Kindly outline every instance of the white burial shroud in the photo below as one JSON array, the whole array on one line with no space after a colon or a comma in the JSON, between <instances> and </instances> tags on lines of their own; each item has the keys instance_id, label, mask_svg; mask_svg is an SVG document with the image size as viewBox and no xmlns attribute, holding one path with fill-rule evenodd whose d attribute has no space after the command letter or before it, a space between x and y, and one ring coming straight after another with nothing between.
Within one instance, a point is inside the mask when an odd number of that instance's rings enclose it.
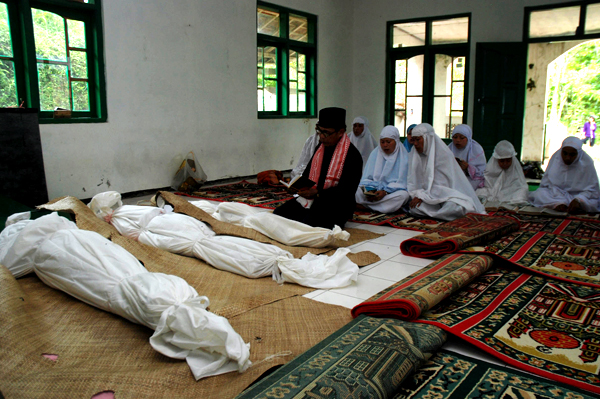
<instances>
[{"instance_id":1,"label":"white burial shroud","mask_svg":"<svg viewBox=\"0 0 600 399\"><path fill-rule=\"evenodd\" d=\"M216 268L252 278L271 276L279 283L291 282L315 288L334 288L347 286L357 279L358 267L345 256L351 251L339 248L332 257L321 255L317 257L309 253L301 259L294 259L292 254L276 246L238 237L221 235L217 236L205 223L186 215L174 213L160 208L143 206L121 205L120 194L116 192L105 192L94 196L89 205L96 215L113 224L122 235L136 239L145 244L178 254L199 258ZM303 273L292 273L290 268L303 269Z\"/></svg>"},{"instance_id":2,"label":"white burial shroud","mask_svg":"<svg viewBox=\"0 0 600 399\"><path fill-rule=\"evenodd\" d=\"M95 232L79 230L75 224L53 213L30 222L20 231L7 252L15 255L19 262L13 262L21 272L34 271L43 282L52 287L63 291L88 304L121 316L133 322L147 326L155 331L149 342L155 350L169 357L186 360L196 379L237 370L243 372L250 366L249 347L233 329L227 320L206 310L209 304L208 298L200 295L182 278L172 275L148 272L133 255Z\"/></svg>"},{"instance_id":3,"label":"white burial shroud","mask_svg":"<svg viewBox=\"0 0 600 399\"><path fill-rule=\"evenodd\" d=\"M347 241L350 235L347 231L342 230L338 225L331 230L319 227L314 227L276 215L268 211L240 203L224 202L217 206L207 201L202 200L189 202L219 220L255 230L281 243L291 246L303 246L315 248L321 248L331 245L337 239Z\"/></svg>"}]
</instances>

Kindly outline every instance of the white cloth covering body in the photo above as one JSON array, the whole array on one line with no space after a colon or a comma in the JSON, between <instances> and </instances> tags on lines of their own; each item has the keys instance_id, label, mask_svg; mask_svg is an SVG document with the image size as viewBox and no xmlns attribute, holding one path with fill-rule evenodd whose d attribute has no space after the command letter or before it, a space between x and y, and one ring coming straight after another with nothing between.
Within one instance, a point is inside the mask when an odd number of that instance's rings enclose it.
<instances>
[{"instance_id":1,"label":"white cloth covering body","mask_svg":"<svg viewBox=\"0 0 600 399\"><path fill-rule=\"evenodd\" d=\"M63 291L88 304L123 317L133 322L147 326L155 331L149 341L155 350L169 357L186 360L196 379L237 370L243 373L249 366L249 347L224 318L207 311L208 298L201 296L182 279L176 276L149 272L129 252L94 232L79 229L71 222L53 213L32 221L21 231L9 250L20 254L22 263L29 262L29 270L34 270L38 277L49 286Z\"/></svg>"},{"instance_id":2,"label":"white cloth covering body","mask_svg":"<svg viewBox=\"0 0 600 399\"><path fill-rule=\"evenodd\" d=\"M583 210L587 212L599 212L600 191L598 178L593 159L582 149L582 140L572 136L566 138L563 142L561 148L552 155L538 189L530 194L531 203L536 206L553 208L559 204L569 205L574 198L579 201ZM564 147L574 148L578 153L577 157L571 165L566 165L562 159L561 152Z\"/></svg>"},{"instance_id":3,"label":"white cloth covering body","mask_svg":"<svg viewBox=\"0 0 600 399\"><path fill-rule=\"evenodd\" d=\"M380 135L380 140L384 138L393 139L396 144L394 151L388 156L379 145L372 151L364 168L362 178L359 184L355 197L356 202L371 210L383 213L391 213L396 211L409 201L409 195L407 191L408 159L408 154L404 146L400 141L398 129L389 125L384 127ZM364 187L368 191L377 191L382 190L388 192L383 198L377 201L369 201L360 187Z\"/></svg>"},{"instance_id":4,"label":"white cloth covering body","mask_svg":"<svg viewBox=\"0 0 600 399\"><path fill-rule=\"evenodd\" d=\"M496 146L493 154L486 167L485 174L485 186L476 190L478 197L482 199L482 203L491 202L498 202L500 207L502 204L511 205L527 205L529 192L528 186L521 166L516 156L517 154L512 144L508 141L502 140ZM505 170L499 166L498 160L512 158L511 166Z\"/></svg>"},{"instance_id":5,"label":"white cloth covering body","mask_svg":"<svg viewBox=\"0 0 600 399\"><path fill-rule=\"evenodd\" d=\"M186 215L169 212L155 212L158 208L139 206L117 206L120 202L120 194L115 192L106 192L95 195L90 205L95 214L99 217L110 221L120 233L148 245L174 253L201 259L216 268L251 278L258 278L270 276L279 283L292 280L287 278L281 267L282 263L294 259L291 253L274 245L267 244L244 238L221 235L217 236L205 223ZM347 286L358 278L351 273L341 273L350 267L358 273L358 266L352 262L333 261L326 256L319 260L323 267L336 272L324 284L332 284L330 288ZM308 261L313 259L304 257L294 261L306 263L307 270L319 270L315 267L309 268ZM315 280L316 276L305 281L311 282ZM123 231L119 230L121 226L128 226ZM152 219L148 215L155 215Z\"/></svg>"},{"instance_id":6,"label":"white cloth covering body","mask_svg":"<svg viewBox=\"0 0 600 399\"><path fill-rule=\"evenodd\" d=\"M363 161L363 169L366 164L369 157L371 153L374 149L378 147L377 142L373 136L369 128L369 123L366 117L360 116L354 119L348 133L351 142L359 151L362 157ZM364 124L364 129L362 133L358 136L353 133L352 128L355 123Z\"/></svg>"},{"instance_id":7,"label":"white cloth covering body","mask_svg":"<svg viewBox=\"0 0 600 399\"><path fill-rule=\"evenodd\" d=\"M414 149L409 153L409 170L407 186L411 198L419 198L423 202L417 207L411 208L410 212L416 216L437 218L443 220L453 220L468 213L486 214L485 209L477 197L471 185L448 147L437 135L431 125L424 123L419 125L412 130L412 137L423 137L423 154Z\"/></svg>"},{"instance_id":8,"label":"white cloth covering body","mask_svg":"<svg viewBox=\"0 0 600 399\"><path fill-rule=\"evenodd\" d=\"M290 172L291 180L297 176L302 174L310 161L314 153L316 148L319 144L319 138L317 133L315 133L306 140L301 153L300 158L295 168Z\"/></svg>"},{"instance_id":9,"label":"white cloth covering body","mask_svg":"<svg viewBox=\"0 0 600 399\"><path fill-rule=\"evenodd\" d=\"M474 190L483 187L485 179L484 174L486 166L486 160L484 151L480 144L472 139L472 130L467 124L459 124L454 129L452 135L459 134L465 136L468 140L467 145L461 149L456 148L453 142L448 145L455 157L465 161L469 164L466 173L467 178Z\"/></svg>"},{"instance_id":10,"label":"white cloth covering body","mask_svg":"<svg viewBox=\"0 0 600 399\"><path fill-rule=\"evenodd\" d=\"M319 227L314 227L276 215L267 210L250 206L246 204L230 202L223 202L217 206L207 201L202 200L189 202L219 220L255 230L281 243L291 246L305 246L315 248L321 248L331 245L336 239L347 241L349 237L349 233L336 226L332 230Z\"/></svg>"}]
</instances>

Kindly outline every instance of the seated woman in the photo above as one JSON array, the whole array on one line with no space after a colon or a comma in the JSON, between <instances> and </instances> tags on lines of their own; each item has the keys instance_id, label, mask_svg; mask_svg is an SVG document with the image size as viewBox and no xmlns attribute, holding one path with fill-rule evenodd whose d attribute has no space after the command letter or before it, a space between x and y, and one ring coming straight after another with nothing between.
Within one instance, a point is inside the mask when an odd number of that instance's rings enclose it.
<instances>
[{"instance_id":1,"label":"seated woman","mask_svg":"<svg viewBox=\"0 0 600 399\"><path fill-rule=\"evenodd\" d=\"M562 143L561 149L552 155L538 189L530 194L530 201L536 206L550 208L560 211L571 213L599 212L600 190L597 173L592 159L582 148L583 142L578 138L572 136L566 138Z\"/></svg>"},{"instance_id":2,"label":"seated woman","mask_svg":"<svg viewBox=\"0 0 600 399\"><path fill-rule=\"evenodd\" d=\"M483 204L494 201L501 204L512 205L524 205L528 204L528 198L529 190L522 167L516 157L517 154L512 144L509 141L503 140L496 145L492 157L487 164L485 172L485 182L484 187L476 190L477 196L481 199Z\"/></svg>"},{"instance_id":3,"label":"seated woman","mask_svg":"<svg viewBox=\"0 0 600 399\"><path fill-rule=\"evenodd\" d=\"M472 130L467 124L460 124L455 127L452 134L452 142L448 145L460 167L463 171L474 190L484 186L484 173L486 165L486 160L484 151L480 144L472 139Z\"/></svg>"},{"instance_id":4,"label":"seated woman","mask_svg":"<svg viewBox=\"0 0 600 399\"><path fill-rule=\"evenodd\" d=\"M448 147L437 135L431 125L424 123L412 129L412 135L414 148L409 155L409 170L407 188L412 199L409 205L411 214L422 217L430 217L448 221L461 217L468 213L476 213L485 214L485 210L464 173L455 160L453 154Z\"/></svg>"},{"instance_id":5,"label":"seated woman","mask_svg":"<svg viewBox=\"0 0 600 399\"><path fill-rule=\"evenodd\" d=\"M412 124L407 128L406 135L406 139L403 144L407 152L410 152L413 146L412 141L412 129L418 125L416 124Z\"/></svg>"},{"instance_id":6,"label":"seated woman","mask_svg":"<svg viewBox=\"0 0 600 399\"><path fill-rule=\"evenodd\" d=\"M363 169L366 164L370 154L377 147L377 143L368 126L369 123L366 117L359 116L353 120L352 131L348 133L351 142L359 151L363 160Z\"/></svg>"},{"instance_id":7,"label":"seated woman","mask_svg":"<svg viewBox=\"0 0 600 399\"><path fill-rule=\"evenodd\" d=\"M405 149L400 142L398 129L391 125L384 127L380 135L380 145L371 152L366 165L355 196L357 204L361 205L368 209L383 213L391 213L399 209L410 199L407 191L408 155ZM367 190L367 195L363 192Z\"/></svg>"}]
</instances>

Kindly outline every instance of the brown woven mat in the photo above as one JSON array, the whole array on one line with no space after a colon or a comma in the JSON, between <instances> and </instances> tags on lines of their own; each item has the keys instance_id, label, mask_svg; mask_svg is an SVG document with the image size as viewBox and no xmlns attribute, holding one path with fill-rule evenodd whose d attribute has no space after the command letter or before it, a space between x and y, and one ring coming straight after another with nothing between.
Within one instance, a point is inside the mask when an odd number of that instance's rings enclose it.
<instances>
[{"instance_id":1,"label":"brown woven mat","mask_svg":"<svg viewBox=\"0 0 600 399\"><path fill-rule=\"evenodd\" d=\"M287 362L328 336L351 320L348 309L316 302L302 297L292 297L254 309L230 320L233 327L251 346L251 359L254 364L243 375L236 372L195 381L185 361L168 358L153 350L148 341L151 330L85 304L44 284L34 275L15 280L5 267L0 266L0 360L0 389L6 398L90 398L99 392L113 391L117 399L136 398L233 398L270 367ZM57 361L46 359L42 354L58 355ZM269 355L290 354L264 361Z\"/></svg>"}]
</instances>

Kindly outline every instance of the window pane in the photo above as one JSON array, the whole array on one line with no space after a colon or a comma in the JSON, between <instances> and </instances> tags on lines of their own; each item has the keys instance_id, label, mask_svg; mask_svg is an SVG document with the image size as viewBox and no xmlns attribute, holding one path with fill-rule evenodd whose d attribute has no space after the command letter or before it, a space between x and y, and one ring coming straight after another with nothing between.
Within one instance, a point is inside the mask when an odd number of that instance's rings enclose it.
<instances>
[{"instance_id":1,"label":"window pane","mask_svg":"<svg viewBox=\"0 0 600 399\"><path fill-rule=\"evenodd\" d=\"M394 114L394 125L399 131L401 135L405 130L406 124L405 111L395 111ZM406 136L404 132L404 137Z\"/></svg>"},{"instance_id":2,"label":"window pane","mask_svg":"<svg viewBox=\"0 0 600 399\"><path fill-rule=\"evenodd\" d=\"M266 87L264 93L265 98L264 101L264 111L277 111L277 90L276 81L272 80L266 80Z\"/></svg>"},{"instance_id":3,"label":"window pane","mask_svg":"<svg viewBox=\"0 0 600 399\"><path fill-rule=\"evenodd\" d=\"M306 93L304 92L299 92L298 97L298 111L301 112L306 112Z\"/></svg>"},{"instance_id":4,"label":"window pane","mask_svg":"<svg viewBox=\"0 0 600 399\"><path fill-rule=\"evenodd\" d=\"M394 24L393 29L393 48L404 47L421 46L425 44L425 38L426 26L425 22L415 22L409 23Z\"/></svg>"},{"instance_id":5,"label":"window pane","mask_svg":"<svg viewBox=\"0 0 600 399\"><path fill-rule=\"evenodd\" d=\"M422 106L423 100L421 96L416 97L407 97L406 118L406 122L408 127L412 124L418 124L422 122Z\"/></svg>"},{"instance_id":6,"label":"window pane","mask_svg":"<svg viewBox=\"0 0 600 399\"><path fill-rule=\"evenodd\" d=\"M280 22L279 13L262 8L257 8L257 32L263 34L279 37L280 35Z\"/></svg>"},{"instance_id":7,"label":"window pane","mask_svg":"<svg viewBox=\"0 0 600 399\"><path fill-rule=\"evenodd\" d=\"M0 3L0 55L11 57L13 56L11 40L7 6L5 3Z\"/></svg>"},{"instance_id":8,"label":"window pane","mask_svg":"<svg viewBox=\"0 0 600 399\"><path fill-rule=\"evenodd\" d=\"M72 82L73 102L73 111L89 111L89 93L88 86L87 82L76 81Z\"/></svg>"},{"instance_id":9,"label":"window pane","mask_svg":"<svg viewBox=\"0 0 600 399\"><path fill-rule=\"evenodd\" d=\"M405 109L406 101L406 84L404 83L398 83L396 84L395 85L395 109Z\"/></svg>"},{"instance_id":10,"label":"window pane","mask_svg":"<svg viewBox=\"0 0 600 399\"><path fill-rule=\"evenodd\" d=\"M530 14L529 38L548 37L574 35L579 24L580 6L572 6L540 11L535 11Z\"/></svg>"},{"instance_id":11,"label":"window pane","mask_svg":"<svg viewBox=\"0 0 600 399\"><path fill-rule=\"evenodd\" d=\"M32 9L36 55L38 59L42 59L60 61L66 61L66 41L64 19L56 14L41 10Z\"/></svg>"},{"instance_id":12,"label":"window pane","mask_svg":"<svg viewBox=\"0 0 600 399\"><path fill-rule=\"evenodd\" d=\"M434 95L450 95L451 83L452 57L444 54L435 54L434 79Z\"/></svg>"},{"instance_id":13,"label":"window pane","mask_svg":"<svg viewBox=\"0 0 600 399\"><path fill-rule=\"evenodd\" d=\"M460 18L456 18L444 20L432 21L432 44L464 43L468 41L468 25L469 17L462 17Z\"/></svg>"},{"instance_id":14,"label":"window pane","mask_svg":"<svg viewBox=\"0 0 600 399\"><path fill-rule=\"evenodd\" d=\"M446 97L438 97L434 98L434 107L433 126L435 131L439 137L444 138L450 138L451 127L450 124L450 96Z\"/></svg>"},{"instance_id":15,"label":"window pane","mask_svg":"<svg viewBox=\"0 0 600 399\"><path fill-rule=\"evenodd\" d=\"M587 6L585 26L585 34L600 33L600 3L598 4L592 4Z\"/></svg>"},{"instance_id":16,"label":"window pane","mask_svg":"<svg viewBox=\"0 0 600 399\"><path fill-rule=\"evenodd\" d=\"M257 87L261 88L264 87L263 72L262 68L260 68L259 67L257 76L258 78Z\"/></svg>"},{"instance_id":17,"label":"window pane","mask_svg":"<svg viewBox=\"0 0 600 399\"><path fill-rule=\"evenodd\" d=\"M395 81L398 82L406 82L406 60L396 60L395 75Z\"/></svg>"},{"instance_id":18,"label":"window pane","mask_svg":"<svg viewBox=\"0 0 600 399\"><path fill-rule=\"evenodd\" d=\"M308 22L306 17L297 16L290 13L289 18L289 39L304 42L308 42Z\"/></svg>"},{"instance_id":19,"label":"window pane","mask_svg":"<svg viewBox=\"0 0 600 399\"><path fill-rule=\"evenodd\" d=\"M456 57L453 62L453 74L452 79L455 81L464 81L465 73L465 58L463 57Z\"/></svg>"},{"instance_id":20,"label":"window pane","mask_svg":"<svg viewBox=\"0 0 600 399\"><path fill-rule=\"evenodd\" d=\"M85 29L85 23L81 21L71 20L67 20L68 31L69 45L71 47L82 48L86 48Z\"/></svg>"},{"instance_id":21,"label":"window pane","mask_svg":"<svg viewBox=\"0 0 600 399\"><path fill-rule=\"evenodd\" d=\"M305 74L303 73L298 73L298 88L301 90L306 90L306 81Z\"/></svg>"},{"instance_id":22,"label":"window pane","mask_svg":"<svg viewBox=\"0 0 600 399\"><path fill-rule=\"evenodd\" d=\"M262 68L263 64L263 49L262 47L258 47L257 50L257 66L258 68Z\"/></svg>"},{"instance_id":23,"label":"window pane","mask_svg":"<svg viewBox=\"0 0 600 399\"><path fill-rule=\"evenodd\" d=\"M297 80L298 59L298 54L294 51L290 50L289 57L289 75L290 73L289 79L292 80Z\"/></svg>"},{"instance_id":24,"label":"window pane","mask_svg":"<svg viewBox=\"0 0 600 399\"><path fill-rule=\"evenodd\" d=\"M258 111L260 112L264 110L263 103L263 89L259 89L257 90L258 98Z\"/></svg>"},{"instance_id":25,"label":"window pane","mask_svg":"<svg viewBox=\"0 0 600 399\"><path fill-rule=\"evenodd\" d=\"M12 61L4 60L0 60L0 87L3 90L0 90L0 107L8 107L19 106L18 101L16 89L16 82L15 77L14 64Z\"/></svg>"},{"instance_id":26,"label":"window pane","mask_svg":"<svg viewBox=\"0 0 600 399\"><path fill-rule=\"evenodd\" d=\"M70 50L71 64L71 78L87 78L88 74L87 73L87 64L86 53L82 51Z\"/></svg>"},{"instance_id":27,"label":"window pane","mask_svg":"<svg viewBox=\"0 0 600 399\"><path fill-rule=\"evenodd\" d=\"M419 55L414 57L413 57L408 60L407 81L407 96L422 96L423 92L423 79L424 59L424 55Z\"/></svg>"},{"instance_id":28,"label":"window pane","mask_svg":"<svg viewBox=\"0 0 600 399\"><path fill-rule=\"evenodd\" d=\"M302 54L299 54L298 57L298 71L306 72L306 55Z\"/></svg>"},{"instance_id":29,"label":"window pane","mask_svg":"<svg viewBox=\"0 0 600 399\"><path fill-rule=\"evenodd\" d=\"M273 78L277 78L277 53L275 47L264 47L264 59L265 77Z\"/></svg>"},{"instance_id":30,"label":"window pane","mask_svg":"<svg viewBox=\"0 0 600 399\"><path fill-rule=\"evenodd\" d=\"M453 111L462 111L464 104L464 82L453 82L452 87L452 94L451 105Z\"/></svg>"},{"instance_id":31,"label":"window pane","mask_svg":"<svg viewBox=\"0 0 600 399\"><path fill-rule=\"evenodd\" d=\"M37 63L40 92L40 104L41 110L52 110L56 107L71 109L69 90L69 85L66 65L58 65Z\"/></svg>"},{"instance_id":32,"label":"window pane","mask_svg":"<svg viewBox=\"0 0 600 399\"><path fill-rule=\"evenodd\" d=\"M297 112L297 104L298 100L297 91L297 86L295 82L291 82L293 83L290 83L289 106L289 111L292 112Z\"/></svg>"}]
</instances>

